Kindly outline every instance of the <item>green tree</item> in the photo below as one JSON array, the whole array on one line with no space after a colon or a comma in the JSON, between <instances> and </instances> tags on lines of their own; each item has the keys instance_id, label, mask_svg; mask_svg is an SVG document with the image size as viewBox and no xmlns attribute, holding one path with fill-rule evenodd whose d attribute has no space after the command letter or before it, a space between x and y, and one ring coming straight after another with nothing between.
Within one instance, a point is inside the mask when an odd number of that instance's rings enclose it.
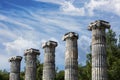
<instances>
[{"instance_id":1,"label":"green tree","mask_svg":"<svg viewBox=\"0 0 120 80\"><path fill-rule=\"evenodd\" d=\"M78 73L79 80L91 80L91 54L87 54L86 58L87 56L86 65L85 66L79 65L78 69L79 73L78 71L79 75Z\"/></svg>"},{"instance_id":2,"label":"green tree","mask_svg":"<svg viewBox=\"0 0 120 80\"><path fill-rule=\"evenodd\" d=\"M82 66L81 63L78 67L78 76L79 80L87 80L86 75L86 69L85 71L86 66Z\"/></svg>"},{"instance_id":3,"label":"green tree","mask_svg":"<svg viewBox=\"0 0 120 80\"><path fill-rule=\"evenodd\" d=\"M119 80L120 79L120 75L117 74L120 74L120 41L119 41L117 40L115 32L114 33L111 29L107 32L106 36L107 48L107 58L108 72L108 80ZM119 43L116 42L118 41ZM120 36L119 37L120 39Z\"/></svg>"},{"instance_id":4,"label":"green tree","mask_svg":"<svg viewBox=\"0 0 120 80\"><path fill-rule=\"evenodd\" d=\"M64 70L60 70L62 71L57 72L56 76L56 80L64 80Z\"/></svg>"},{"instance_id":5,"label":"green tree","mask_svg":"<svg viewBox=\"0 0 120 80\"><path fill-rule=\"evenodd\" d=\"M92 70L91 72L92 64L92 58L90 53L88 54L87 55L86 66L86 70L85 68L87 80L91 80L91 74Z\"/></svg>"},{"instance_id":6,"label":"green tree","mask_svg":"<svg viewBox=\"0 0 120 80\"><path fill-rule=\"evenodd\" d=\"M41 62L37 59L37 71L36 80L42 80L43 70L43 63L39 63Z\"/></svg>"},{"instance_id":7,"label":"green tree","mask_svg":"<svg viewBox=\"0 0 120 80\"><path fill-rule=\"evenodd\" d=\"M25 78L25 73L26 72L22 71L20 73L20 80L24 80Z\"/></svg>"},{"instance_id":8,"label":"green tree","mask_svg":"<svg viewBox=\"0 0 120 80\"><path fill-rule=\"evenodd\" d=\"M3 70L0 70L0 80L9 80L9 73L5 70L1 71Z\"/></svg>"}]
</instances>

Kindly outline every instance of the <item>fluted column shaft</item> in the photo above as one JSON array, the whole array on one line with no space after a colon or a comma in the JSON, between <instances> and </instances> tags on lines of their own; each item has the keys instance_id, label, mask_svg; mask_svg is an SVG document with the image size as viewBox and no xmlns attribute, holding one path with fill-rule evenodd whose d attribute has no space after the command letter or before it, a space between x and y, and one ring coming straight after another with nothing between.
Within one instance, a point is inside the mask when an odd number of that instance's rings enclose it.
<instances>
[{"instance_id":1,"label":"fluted column shaft","mask_svg":"<svg viewBox=\"0 0 120 80\"><path fill-rule=\"evenodd\" d=\"M43 43L43 45L42 46L44 50L44 58L43 71L43 80L55 80L55 47L57 46L57 42L51 41L50 41Z\"/></svg>"},{"instance_id":2,"label":"fluted column shaft","mask_svg":"<svg viewBox=\"0 0 120 80\"><path fill-rule=\"evenodd\" d=\"M32 49L27 49L25 52L26 68L25 71L25 80L36 80L36 65L37 55L41 54L40 53L39 50L35 49L34 49L30 48Z\"/></svg>"},{"instance_id":3,"label":"fluted column shaft","mask_svg":"<svg viewBox=\"0 0 120 80\"><path fill-rule=\"evenodd\" d=\"M12 57L9 59L10 65L10 71L9 80L20 80L20 68L22 57L20 56L14 56L16 57Z\"/></svg>"},{"instance_id":4,"label":"fluted column shaft","mask_svg":"<svg viewBox=\"0 0 120 80\"><path fill-rule=\"evenodd\" d=\"M92 80L107 80L107 72L105 71L107 71L106 56L106 47L105 40L106 42L105 37L105 30L103 29L98 29L96 30L92 30L92 35L93 33L92 40L92 54L93 52L92 57L92 75L95 77L92 77Z\"/></svg>"},{"instance_id":5,"label":"fluted column shaft","mask_svg":"<svg viewBox=\"0 0 120 80\"><path fill-rule=\"evenodd\" d=\"M66 33L63 38L63 40L67 41L66 42L66 46L65 59L65 80L78 80L78 48L77 44L78 34L77 34L73 32L68 32L70 33Z\"/></svg>"},{"instance_id":6,"label":"fluted column shaft","mask_svg":"<svg viewBox=\"0 0 120 80\"><path fill-rule=\"evenodd\" d=\"M107 80L107 64L106 61L107 63L106 58L107 60L106 55L106 38L105 29L110 27L110 25L108 24L109 23L101 20L99 21L97 21L91 24L93 26L90 26L92 31L92 80Z\"/></svg>"}]
</instances>

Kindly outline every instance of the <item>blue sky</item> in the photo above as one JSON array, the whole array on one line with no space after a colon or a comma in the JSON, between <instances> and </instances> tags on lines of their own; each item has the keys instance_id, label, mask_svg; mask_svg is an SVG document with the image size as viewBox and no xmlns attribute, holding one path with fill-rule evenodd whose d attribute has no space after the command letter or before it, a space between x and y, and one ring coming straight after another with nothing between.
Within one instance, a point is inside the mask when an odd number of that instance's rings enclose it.
<instances>
[{"instance_id":1,"label":"blue sky","mask_svg":"<svg viewBox=\"0 0 120 80\"><path fill-rule=\"evenodd\" d=\"M43 50L41 46L42 43L49 40L53 40L58 42L58 45L56 49L56 65L60 70L65 68L64 67L64 61L65 47L65 43L66 42L62 41L62 36L66 33L70 31L73 31L79 34L78 44L79 54L79 64L83 64L84 66L86 59L86 54L90 52L89 48L91 41L91 32L87 30L87 26L92 22L101 19L110 22L111 26L111 27L116 33L118 37L118 35L120 31L120 0L0 0L0 51L0 69L5 69L9 71L9 66L8 59L9 57L18 55L23 56L24 54L24 50L28 48L34 48L39 49L41 53L39 58L43 63L43 58L44 54ZM25 66L24 61L25 63L24 58L21 65L21 68L23 71Z\"/></svg>"}]
</instances>

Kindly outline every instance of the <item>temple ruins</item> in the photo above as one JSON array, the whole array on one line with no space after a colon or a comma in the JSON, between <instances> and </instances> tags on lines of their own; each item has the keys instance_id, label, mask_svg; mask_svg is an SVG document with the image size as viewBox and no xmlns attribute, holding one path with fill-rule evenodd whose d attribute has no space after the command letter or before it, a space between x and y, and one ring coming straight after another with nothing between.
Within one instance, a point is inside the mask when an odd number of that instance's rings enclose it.
<instances>
[{"instance_id":1,"label":"temple ruins","mask_svg":"<svg viewBox=\"0 0 120 80\"><path fill-rule=\"evenodd\" d=\"M92 31L92 53L92 70L91 68L92 74L92 80L108 80L107 77L107 67L106 58L107 60L106 51L106 34L105 30L110 28L110 23L102 20L97 20L94 22L90 23L89 27L88 25L88 30L91 31ZM65 49L65 80L78 80L78 37L79 37L77 33L73 32L69 32L65 34L62 39L66 42ZM55 60L55 56L56 48L58 45L58 43L50 40L42 44L42 47L44 51L44 56L43 71L43 75L42 80L55 80ZM26 49L24 53L26 66L25 67L25 80L36 80L36 69L37 71L36 64L37 56L41 55L40 54L40 51L37 49L29 48L31 49ZM20 80L20 69L22 57L20 56L14 56L9 59L10 65L10 69L9 80Z\"/></svg>"}]
</instances>

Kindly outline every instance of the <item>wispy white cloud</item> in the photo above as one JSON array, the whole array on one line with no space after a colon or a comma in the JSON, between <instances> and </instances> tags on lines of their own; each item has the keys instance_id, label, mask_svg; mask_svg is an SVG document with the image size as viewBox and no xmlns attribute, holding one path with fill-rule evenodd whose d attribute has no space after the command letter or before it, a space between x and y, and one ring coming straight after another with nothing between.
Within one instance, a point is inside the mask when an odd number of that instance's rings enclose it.
<instances>
[{"instance_id":1,"label":"wispy white cloud","mask_svg":"<svg viewBox=\"0 0 120 80\"><path fill-rule=\"evenodd\" d=\"M60 11L64 12L63 13L63 14L70 15L82 16L86 13L85 12L84 8L78 8L73 5L73 4L75 0L36 0L34 1L46 2L50 3L59 4L60 6Z\"/></svg>"},{"instance_id":2,"label":"wispy white cloud","mask_svg":"<svg viewBox=\"0 0 120 80\"><path fill-rule=\"evenodd\" d=\"M36 1L45 2L57 4L62 5L63 4L65 0L34 0Z\"/></svg>"},{"instance_id":3,"label":"wispy white cloud","mask_svg":"<svg viewBox=\"0 0 120 80\"><path fill-rule=\"evenodd\" d=\"M120 0L90 0L90 2L85 4L84 8L85 6L86 10L87 8L90 15L94 15L95 11L94 13L94 10L99 10L113 13L119 16L120 16L120 7L119 9L120 4Z\"/></svg>"},{"instance_id":4,"label":"wispy white cloud","mask_svg":"<svg viewBox=\"0 0 120 80\"><path fill-rule=\"evenodd\" d=\"M73 2L69 1L65 1L64 4L61 5L60 10L64 12L64 14L72 15L77 16L84 16L85 14L85 12L84 7L80 8L75 7L73 4Z\"/></svg>"},{"instance_id":5,"label":"wispy white cloud","mask_svg":"<svg viewBox=\"0 0 120 80\"><path fill-rule=\"evenodd\" d=\"M100 11L110 12L115 14L119 16L120 16L120 10L119 6L120 4L120 0L91 0L88 2L84 2L84 5L81 7L75 7L74 3L73 5L74 1L72 3L68 1L66 1L63 5L62 3L62 7L61 5L63 11L66 13L66 12L72 14L70 15L74 14L76 17L76 15L83 16L94 16L95 12L95 10Z\"/></svg>"},{"instance_id":6,"label":"wispy white cloud","mask_svg":"<svg viewBox=\"0 0 120 80\"><path fill-rule=\"evenodd\" d=\"M6 65L10 64L8 62L8 57L9 56L5 55L0 54L0 69L5 69L10 70L8 68L10 67Z\"/></svg>"},{"instance_id":7,"label":"wispy white cloud","mask_svg":"<svg viewBox=\"0 0 120 80\"><path fill-rule=\"evenodd\" d=\"M7 42L2 44L5 46L5 47L8 54L9 55L11 56L12 54L12 56L17 55L23 55L24 50L30 48L39 48L39 44L40 45L38 42L34 42L29 40L24 39L21 37L19 37L19 38L13 41L14 42Z\"/></svg>"},{"instance_id":8,"label":"wispy white cloud","mask_svg":"<svg viewBox=\"0 0 120 80\"><path fill-rule=\"evenodd\" d=\"M17 18L11 18L4 15L0 14L0 20L3 21L11 23L15 25L21 26L21 27L29 29L33 29L34 28L30 26L30 25L22 23L17 20Z\"/></svg>"},{"instance_id":9,"label":"wispy white cloud","mask_svg":"<svg viewBox=\"0 0 120 80\"><path fill-rule=\"evenodd\" d=\"M14 34L13 31L9 30L7 25L3 25L1 22L0 27L1 25L0 32L0 36L4 37L6 39L14 39L18 36L16 34L18 33ZM2 40L5 41L7 40ZM3 39L3 38L2 37L2 39Z\"/></svg>"},{"instance_id":10,"label":"wispy white cloud","mask_svg":"<svg viewBox=\"0 0 120 80\"><path fill-rule=\"evenodd\" d=\"M64 14L72 15L77 16L94 16L95 10L109 12L113 13L119 16L120 16L120 7L119 9L120 4L120 0L89 0L89 2L84 1L84 2L82 7L76 7L73 3L76 1L74 0L37 0L35 1L48 2L56 4L60 4L61 6L60 5L60 10L64 12Z\"/></svg>"},{"instance_id":11,"label":"wispy white cloud","mask_svg":"<svg viewBox=\"0 0 120 80\"><path fill-rule=\"evenodd\" d=\"M90 45L91 41L91 40L89 36L83 35L81 36L80 37L79 42L79 46L84 52L88 53L89 49L91 44Z\"/></svg>"}]
</instances>

